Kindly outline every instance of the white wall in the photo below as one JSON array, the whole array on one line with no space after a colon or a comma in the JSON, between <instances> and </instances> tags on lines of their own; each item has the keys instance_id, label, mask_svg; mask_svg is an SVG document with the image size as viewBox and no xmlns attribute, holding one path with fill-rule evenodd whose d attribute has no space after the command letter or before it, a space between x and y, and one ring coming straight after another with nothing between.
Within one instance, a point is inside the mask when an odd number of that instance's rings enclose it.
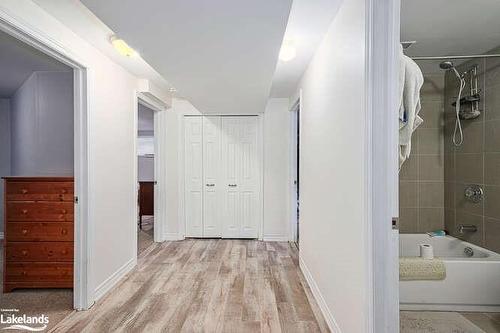
<instances>
[{"instance_id":1,"label":"white wall","mask_svg":"<svg viewBox=\"0 0 500 333\"><path fill-rule=\"evenodd\" d=\"M94 231L92 238L92 256L91 260L92 282L94 288L100 294L114 283L112 278L120 275L135 263L136 233L135 198L136 184L134 183L135 163L134 141L136 136L134 129L134 121L136 109L135 91L139 80L122 67L113 62L31 1L27 0L1 0L0 11L6 11L21 21L29 24L74 55L89 68L89 162L90 204L91 214L88 218L93 221Z\"/></svg>"},{"instance_id":2,"label":"white wall","mask_svg":"<svg viewBox=\"0 0 500 333\"><path fill-rule=\"evenodd\" d=\"M264 187L263 191L264 195L264 240L273 240L286 241L290 240L289 222L291 218L289 205L290 199L290 137L291 133L290 126L289 98L273 98L268 100L264 116Z\"/></svg>"},{"instance_id":3,"label":"white wall","mask_svg":"<svg viewBox=\"0 0 500 333\"><path fill-rule=\"evenodd\" d=\"M365 155L365 75L366 69L365 48L366 38L365 29L365 0L345 0L297 88L302 89L301 129L300 212L300 250L301 266L306 273L320 303L333 330L345 332L367 332L369 299L367 262L365 204L365 166L367 162Z\"/></svg>"},{"instance_id":4,"label":"white wall","mask_svg":"<svg viewBox=\"0 0 500 333\"><path fill-rule=\"evenodd\" d=\"M0 177L11 176L11 140L10 135L10 99L0 99ZM4 233L4 203L4 181L0 179L0 233Z\"/></svg>"},{"instance_id":5,"label":"white wall","mask_svg":"<svg viewBox=\"0 0 500 333\"><path fill-rule=\"evenodd\" d=\"M73 176L74 155L73 96L73 77L72 72L61 72L34 72L17 90L11 99L11 136L12 140L11 167L11 176Z\"/></svg>"}]
</instances>

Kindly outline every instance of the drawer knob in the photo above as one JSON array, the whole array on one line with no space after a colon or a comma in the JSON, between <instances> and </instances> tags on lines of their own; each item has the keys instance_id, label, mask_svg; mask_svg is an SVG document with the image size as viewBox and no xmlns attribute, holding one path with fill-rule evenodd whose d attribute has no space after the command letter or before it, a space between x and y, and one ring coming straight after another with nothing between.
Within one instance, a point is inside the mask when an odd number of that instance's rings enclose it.
<instances>
[{"instance_id":1,"label":"drawer knob","mask_svg":"<svg viewBox=\"0 0 500 333\"><path fill-rule=\"evenodd\" d=\"M61 234L63 235L65 235L69 232L65 229L62 229Z\"/></svg>"},{"instance_id":2,"label":"drawer knob","mask_svg":"<svg viewBox=\"0 0 500 333\"><path fill-rule=\"evenodd\" d=\"M61 252L64 256L65 254L66 256L67 252L66 250L62 250Z\"/></svg>"},{"instance_id":3,"label":"drawer knob","mask_svg":"<svg viewBox=\"0 0 500 333\"><path fill-rule=\"evenodd\" d=\"M63 194L67 193L67 190L66 189L62 189L61 191Z\"/></svg>"},{"instance_id":4,"label":"drawer knob","mask_svg":"<svg viewBox=\"0 0 500 333\"><path fill-rule=\"evenodd\" d=\"M62 209L62 213L65 214L67 213L67 210L66 209Z\"/></svg>"},{"instance_id":5,"label":"drawer knob","mask_svg":"<svg viewBox=\"0 0 500 333\"><path fill-rule=\"evenodd\" d=\"M23 235L25 235L29 232L28 231L27 229L23 229L22 232Z\"/></svg>"},{"instance_id":6,"label":"drawer knob","mask_svg":"<svg viewBox=\"0 0 500 333\"><path fill-rule=\"evenodd\" d=\"M27 272L26 271L22 271L22 275L25 276L27 275Z\"/></svg>"},{"instance_id":7,"label":"drawer knob","mask_svg":"<svg viewBox=\"0 0 500 333\"><path fill-rule=\"evenodd\" d=\"M27 256L28 252L27 250L22 250L22 254L23 256Z\"/></svg>"},{"instance_id":8,"label":"drawer knob","mask_svg":"<svg viewBox=\"0 0 500 333\"><path fill-rule=\"evenodd\" d=\"M22 191L22 194L27 194L28 192L28 190L26 189L22 189L21 193Z\"/></svg>"},{"instance_id":9,"label":"drawer knob","mask_svg":"<svg viewBox=\"0 0 500 333\"><path fill-rule=\"evenodd\" d=\"M27 209L23 209L22 212L22 214L27 214L28 210Z\"/></svg>"}]
</instances>

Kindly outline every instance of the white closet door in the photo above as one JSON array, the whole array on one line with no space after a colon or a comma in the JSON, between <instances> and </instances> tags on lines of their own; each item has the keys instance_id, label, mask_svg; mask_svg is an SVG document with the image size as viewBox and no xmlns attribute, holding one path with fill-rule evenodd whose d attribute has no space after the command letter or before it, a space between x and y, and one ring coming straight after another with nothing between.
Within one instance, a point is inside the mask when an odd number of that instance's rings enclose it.
<instances>
[{"instance_id":1,"label":"white closet door","mask_svg":"<svg viewBox=\"0 0 500 333\"><path fill-rule=\"evenodd\" d=\"M258 238L258 225L260 213L260 207L259 203L260 197L260 167L258 151L257 128L257 117L251 116L249 117L240 117L240 135L239 148L241 155L241 160L240 179L238 185L240 199L241 215L240 237L245 238Z\"/></svg>"},{"instance_id":2,"label":"white closet door","mask_svg":"<svg viewBox=\"0 0 500 333\"><path fill-rule=\"evenodd\" d=\"M260 176L259 172L260 164L258 153L257 128L257 117L222 117L223 149L222 155L223 167L223 179L225 183L223 206L224 215L223 217L222 238L257 238L260 212L259 206L260 194Z\"/></svg>"},{"instance_id":3,"label":"white closet door","mask_svg":"<svg viewBox=\"0 0 500 333\"><path fill-rule=\"evenodd\" d=\"M202 117L185 117L184 121L185 135L185 211L186 237L203 237L203 161L202 142L203 138L202 127Z\"/></svg>"},{"instance_id":4,"label":"white closet door","mask_svg":"<svg viewBox=\"0 0 500 333\"><path fill-rule=\"evenodd\" d=\"M203 237L221 237L221 221L220 215L221 208L220 190L221 182L220 184L221 154L221 116L208 116L203 118L203 176L204 180L203 205Z\"/></svg>"},{"instance_id":5,"label":"white closet door","mask_svg":"<svg viewBox=\"0 0 500 333\"><path fill-rule=\"evenodd\" d=\"M222 158L223 164L222 168L223 172L223 185L224 187L222 191L224 196L223 201L222 238L235 238L240 237L240 233L241 217L238 184L240 178L241 160L241 156L239 147L240 133L240 126L238 117L222 117L222 124L223 146Z\"/></svg>"}]
</instances>

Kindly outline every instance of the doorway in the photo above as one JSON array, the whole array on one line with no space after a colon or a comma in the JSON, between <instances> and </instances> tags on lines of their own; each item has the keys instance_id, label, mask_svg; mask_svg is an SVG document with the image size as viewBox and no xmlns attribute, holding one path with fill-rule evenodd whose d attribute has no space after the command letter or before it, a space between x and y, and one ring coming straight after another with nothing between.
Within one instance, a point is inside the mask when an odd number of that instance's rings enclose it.
<instances>
[{"instance_id":1,"label":"doorway","mask_svg":"<svg viewBox=\"0 0 500 333\"><path fill-rule=\"evenodd\" d=\"M78 196L78 190L75 185L79 181L77 164L80 152L75 144L79 142L77 128L78 124L75 97L80 86L74 81L77 75L72 67L46 54L4 31L0 31L0 71L3 75L0 79L0 153L1 199L0 220L5 221L0 228L1 275L2 294L0 300L1 314L5 316L38 315L42 314L47 317L46 329L52 327L77 307L78 295L76 280L77 263L75 231L77 226L79 208L75 203Z\"/></svg>"},{"instance_id":2,"label":"doorway","mask_svg":"<svg viewBox=\"0 0 500 333\"><path fill-rule=\"evenodd\" d=\"M154 222L155 218L154 214L155 208L155 163L154 128L154 111L139 99L138 106L137 154L138 202L138 221L137 236L138 256L154 242Z\"/></svg>"},{"instance_id":3,"label":"doorway","mask_svg":"<svg viewBox=\"0 0 500 333\"><path fill-rule=\"evenodd\" d=\"M72 108L73 118L73 139L74 155L73 166L74 226L73 230L74 240L74 269L72 273L73 277L73 297L72 308L79 310L87 309L93 304L94 290L89 288L90 274L90 248L89 243L91 238L92 220L88 219L89 214L88 194L90 185L88 181L88 149L87 145L88 103L88 90L87 83L88 69L81 61L60 45L55 45L52 39L42 33L15 19L8 13L0 10L0 32L8 35L32 49L35 53L39 52L69 67L73 75L73 104Z\"/></svg>"},{"instance_id":4,"label":"doorway","mask_svg":"<svg viewBox=\"0 0 500 333\"><path fill-rule=\"evenodd\" d=\"M294 245L299 249L300 235L299 229L300 213L300 97L294 104L291 109L290 134L290 155L291 159L290 166L290 179L291 183L290 192L290 207L291 239Z\"/></svg>"}]
</instances>

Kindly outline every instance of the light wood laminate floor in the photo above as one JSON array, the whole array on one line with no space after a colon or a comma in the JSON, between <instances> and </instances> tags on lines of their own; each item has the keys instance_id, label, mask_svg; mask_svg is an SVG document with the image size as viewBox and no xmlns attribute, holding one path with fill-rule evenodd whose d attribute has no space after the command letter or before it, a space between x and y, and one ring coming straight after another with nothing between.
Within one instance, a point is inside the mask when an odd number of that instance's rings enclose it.
<instances>
[{"instance_id":1,"label":"light wood laminate floor","mask_svg":"<svg viewBox=\"0 0 500 333\"><path fill-rule=\"evenodd\" d=\"M296 250L287 243L267 242L248 240L198 240L155 243L140 254L138 266L117 287L88 311L74 312L55 327L54 332L329 332L326 325L298 267Z\"/></svg>"}]
</instances>

